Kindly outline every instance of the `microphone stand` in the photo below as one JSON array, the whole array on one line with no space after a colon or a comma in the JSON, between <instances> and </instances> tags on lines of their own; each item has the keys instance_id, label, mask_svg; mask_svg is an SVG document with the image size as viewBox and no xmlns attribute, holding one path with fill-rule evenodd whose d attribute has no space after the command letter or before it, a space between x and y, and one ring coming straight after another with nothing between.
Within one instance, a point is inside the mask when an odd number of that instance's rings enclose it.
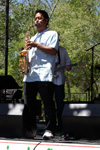
<instances>
[{"instance_id":1,"label":"microphone stand","mask_svg":"<svg viewBox=\"0 0 100 150\"><path fill-rule=\"evenodd\" d=\"M94 59L94 47L100 44L100 43L97 43L97 44L86 50L87 51L92 50L92 59L91 72L91 101L93 101L93 88L94 78L93 71Z\"/></svg>"}]
</instances>

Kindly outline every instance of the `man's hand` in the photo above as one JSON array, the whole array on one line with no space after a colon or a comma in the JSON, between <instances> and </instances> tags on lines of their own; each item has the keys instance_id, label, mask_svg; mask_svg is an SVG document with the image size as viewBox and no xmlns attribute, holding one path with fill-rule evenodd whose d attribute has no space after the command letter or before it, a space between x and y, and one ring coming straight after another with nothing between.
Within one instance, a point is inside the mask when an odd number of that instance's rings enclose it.
<instances>
[{"instance_id":1,"label":"man's hand","mask_svg":"<svg viewBox=\"0 0 100 150\"><path fill-rule=\"evenodd\" d=\"M37 47L37 43L33 41L28 41L26 45L27 49L27 50L33 47Z\"/></svg>"},{"instance_id":2,"label":"man's hand","mask_svg":"<svg viewBox=\"0 0 100 150\"><path fill-rule=\"evenodd\" d=\"M66 68L67 71L71 71L72 67L71 69L71 66L67 65Z\"/></svg>"}]
</instances>

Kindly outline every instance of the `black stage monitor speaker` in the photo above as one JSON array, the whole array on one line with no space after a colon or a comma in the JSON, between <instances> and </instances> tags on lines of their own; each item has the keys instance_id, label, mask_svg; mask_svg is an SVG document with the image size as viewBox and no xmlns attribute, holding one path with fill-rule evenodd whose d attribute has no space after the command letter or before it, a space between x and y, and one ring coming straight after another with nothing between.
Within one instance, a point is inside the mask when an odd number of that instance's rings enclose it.
<instances>
[{"instance_id":1,"label":"black stage monitor speaker","mask_svg":"<svg viewBox=\"0 0 100 150\"><path fill-rule=\"evenodd\" d=\"M85 137L86 138L90 137L88 138L100 137L100 104L92 104L84 103L80 103L74 104L76 103L71 103L67 104L67 102L64 106L64 109L62 115L63 126L64 132L68 133L73 136L76 137L81 138Z\"/></svg>"},{"instance_id":2,"label":"black stage monitor speaker","mask_svg":"<svg viewBox=\"0 0 100 150\"><path fill-rule=\"evenodd\" d=\"M16 104L18 103L14 104L10 103L5 104L7 103L3 103L1 104L0 105L0 137L13 138L23 137L23 124L22 115L24 107L24 104L18 104L20 103ZM37 100L37 116L40 116L41 114L41 100Z\"/></svg>"}]
</instances>

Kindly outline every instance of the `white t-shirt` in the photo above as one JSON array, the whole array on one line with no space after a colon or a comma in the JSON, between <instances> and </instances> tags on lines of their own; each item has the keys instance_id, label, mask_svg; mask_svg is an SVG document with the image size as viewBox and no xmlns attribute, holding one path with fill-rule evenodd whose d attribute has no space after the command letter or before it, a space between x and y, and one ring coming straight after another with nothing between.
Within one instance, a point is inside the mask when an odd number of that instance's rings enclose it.
<instances>
[{"instance_id":1,"label":"white t-shirt","mask_svg":"<svg viewBox=\"0 0 100 150\"><path fill-rule=\"evenodd\" d=\"M64 71L66 70L64 68L66 65L70 65L71 63L70 59L66 50L64 47L59 47L60 59L61 60L60 64L57 65L57 68L61 67L60 68L60 69L56 71L53 79L53 83L56 85L61 85L65 83L65 75ZM56 63L58 60L58 53L56 56Z\"/></svg>"},{"instance_id":2,"label":"white t-shirt","mask_svg":"<svg viewBox=\"0 0 100 150\"><path fill-rule=\"evenodd\" d=\"M26 76L25 74L24 77L23 82L27 82L44 81L52 81L53 79L54 68L55 62L55 55L48 54L34 47L29 50L29 64L30 62L29 72ZM46 30L40 33L35 35L35 36L31 38L31 41L34 41L40 44L50 47L55 48L57 50L58 50L59 44L58 35L56 31L49 31L47 28Z\"/></svg>"}]
</instances>

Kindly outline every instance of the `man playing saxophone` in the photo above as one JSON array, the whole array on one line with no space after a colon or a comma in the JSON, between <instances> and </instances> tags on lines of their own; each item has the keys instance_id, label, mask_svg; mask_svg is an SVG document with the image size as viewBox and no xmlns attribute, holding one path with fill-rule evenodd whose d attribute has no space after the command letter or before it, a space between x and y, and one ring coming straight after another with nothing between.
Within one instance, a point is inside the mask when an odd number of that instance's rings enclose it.
<instances>
[{"instance_id":1,"label":"man playing saxophone","mask_svg":"<svg viewBox=\"0 0 100 150\"><path fill-rule=\"evenodd\" d=\"M26 74L24 74L23 83L24 101L25 105L23 113L24 133L26 138L33 138L36 134L36 110L36 98L38 91L44 104L44 108L46 123L46 129L43 135L43 138L48 139L53 138L54 136L55 129L56 125L56 121L55 108L53 98L53 92L54 88L52 83L54 70L55 62L55 56L56 56L59 45L58 35L56 31L51 31L47 28L49 21L49 17L46 11L42 10L37 10L35 13L35 22L37 30L37 32L27 43L27 49L29 49L29 72Z\"/></svg>"}]
</instances>

